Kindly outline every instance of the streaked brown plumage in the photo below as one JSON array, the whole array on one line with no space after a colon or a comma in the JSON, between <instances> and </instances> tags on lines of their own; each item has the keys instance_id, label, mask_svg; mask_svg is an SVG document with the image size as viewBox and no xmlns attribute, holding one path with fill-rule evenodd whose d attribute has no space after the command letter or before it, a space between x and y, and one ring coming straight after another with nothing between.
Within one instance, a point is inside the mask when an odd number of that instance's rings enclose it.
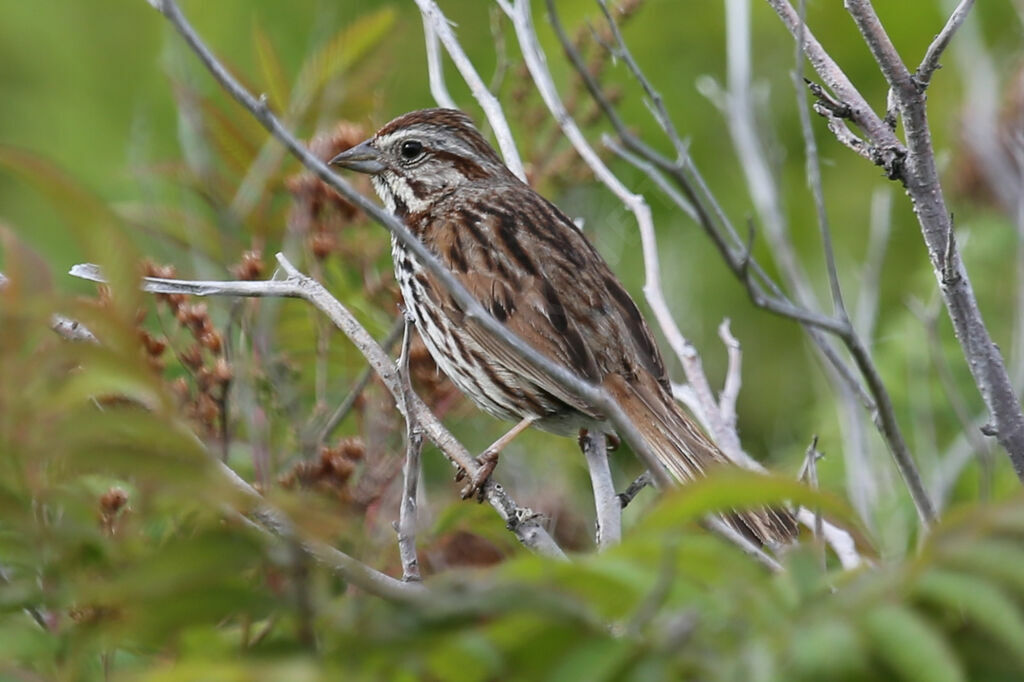
<instances>
[{"instance_id":1,"label":"streaked brown plumage","mask_svg":"<svg viewBox=\"0 0 1024 682\"><path fill-rule=\"evenodd\" d=\"M456 110L432 109L410 112L388 123L372 138L331 160L333 164L370 174L379 197L497 319L541 353L610 391L639 429L652 451L673 477L683 482L705 474L712 467L728 463L725 457L674 401L660 353L637 307L598 252L562 212L513 175L464 114ZM517 421L533 415L539 428L563 435L574 435L582 428L612 429L594 408L518 358L496 337L465 318L459 305L401 244L393 240L394 267L406 306L437 364L479 407L500 418ZM731 513L728 520L744 534L766 545L789 541L795 529L789 512L766 509Z\"/></svg>"}]
</instances>

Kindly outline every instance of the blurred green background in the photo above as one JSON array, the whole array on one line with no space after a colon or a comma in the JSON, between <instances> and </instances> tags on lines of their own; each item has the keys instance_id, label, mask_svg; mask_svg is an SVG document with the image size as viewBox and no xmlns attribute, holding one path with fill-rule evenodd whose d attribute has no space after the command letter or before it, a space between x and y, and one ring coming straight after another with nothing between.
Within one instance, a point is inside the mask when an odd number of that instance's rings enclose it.
<instances>
[{"instance_id":1,"label":"blurred green background","mask_svg":"<svg viewBox=\"0 0 1024 682\"><path fill-rule=\"evenodd\" d=\"M347 232L343 255L315 265L289 225L292 200L286 181L300 172L297 162L284 157L248 212L234 212L236 192L267 139L245 111L224 96L164 19L143 0L48 3L0 1L0 227L40 254L59 295L91 295L95 288L64 275L75 262L98 261L109 267L137 256L175 265L180 276L227 278L243 250L260 246L267 264L279 248L323 280L379 338L392 324L394 300L369 284L389 277L388 237L382 227L361 225ZM431 106L419 13L412 2L324 0L186 0L181 7L214 52L254 91L268 92L278 112L288 108L289 91L319 54L330 74L292 126L306 140L344 118L367 133L404 111ZM713 387L721 387L727 358L716 328L727 317L744 350L738 426L746 450L786 476L795 473L813 434L824 452L823 487L843 498L847 493L836 399L797 324L756 309L701 230L671 205L648 178L605 152L611 166L655 211L665 292L682 331L699 349ZM862 286L873 195L891 192L891 234L882 271L878 317L870 342L909 444L928 478L961 431L922 324L909 307L912 301L935 302L935 282L909 201L880 171L836 142L816 115L814 119L839 270L848 302L856 300ZM758 220L723 112L706 94L726 80L724 3L647 0L624 26L625 38L658 90L712 190L737 226ZM524 74L512 30L485 1L456 0L442 4L467 52L486 81L503 61L508 67L499 92L526 163L541 172L537 188L577 218L642 307L643 271L636 225L630 214L573 159ZM960 135L970 72L949 54L927 98L936 152L964 256L991 332L1016 367L1014 321L1017 233L974 176ZM340 333L331 336L326 394L318 395L317 318L299 303L283 303L275 311L276 346L248 380L255 388L234 407L240 423L229 461L248 478L256 476L254 405L265 407L273 477L300 458L299 417L339 402L365 364ZM753 99L792 240L822 302L829 293L814 211L806 186L804 156L793 82L794 44L766 2L752 2ZM529 432L509 448L497 475L521 500L552 516L574 549L589 547L591 514L587 476L573 441ZM408 628L396 639L430 664L437 680L461 671L431 657L428 640L414 639L437 622L472 633L472 616L450 619L444 612L413 618L384 607L365 613L350 605L323 616L346 635L334 651L359 650L362 634L382 647L363 652L386 660L388 637L359 632L364 623ZM884 108L886 85L841 2L808 2L808 21L815 34L878 111ZM993 105L1014 121L1022 26L1012 3L985 2L974 8L968 27L992 60L1006 98ZM868 427L869 448L886 473L876 517L864 519L883 557L901 557L914 547L914 514L878 436ZM437 537L467 527L511 555L518 551L490 511L457 502L447 465L428 447L427 478L436 495L432 531ZM915 65L944 21L952 3L923 1L876 4L904 60ZM649 529L632 545L644 568L613 562L586 567L594 594L620 578L637 604L655 581L662 536ZM610 61L602 70L603 85L618 92L621 115L639 135L664 152L670 149L623 64ZM359 516L322 523L372 560L395 568L388 527L394 510L373 508L361 538ZM543 3L534 3L535 21L554 76L582 119L592 110L545 19ZM444 420L472 451L483 449L506 427L463 403L453 407ZM943 314L937 328L957 393L972 416L983 408ZM338 434L363 436L394 457L401 451L401 429L366 418L346 420ZM186 630L176 654L218 656L234 644L211 624ZM559 0L562 20L573 34L602 16L589 0ZM91 523L86 500L127 469L99 469L100 480L86 480L76 508L82 525ZM161 498L139 517L158 518L162 541L176 536L160 513L183 517L198 513ZM599 627L561 669L579 673L606 643ZM506 570L502 579L547 585L549 566L525 561ZM205 518L195 562L223 560L214 521ZM1003 452L996 450L995 497L1008 498L1020 487ZM973 502L984 484L973 463L957 479L954 501ZM483 126L484 116L449 63L445 70L452 95ZM96 223L63 188L74 186L114 210ZM273 610L262 591L247 583L230 607ZM708 572L721 553L691 538L687 557ZM526 639L536 614L515 621L494 639ZM792 607L802 586L775 582L771 599ZM239 312L229 301L210 301L212 318L220 325ZM768 236L758 228L754 252L774 274ZM624 486L640 469L630 458L618 457L614 473ZM486 650L471 634L447 645L458 655ZM15 271L13 241L0 242L0 271ZM567 571L550 578L555 590L569 590L580 576ZM289 680L315 675L300 661L290 668L278 661ZM768 584L737 568L730 587ZM608 126L598 119L584 130L596 148ZM241 565L264 551L236 539ZM197 582L195 604L224 586ZM337 586L321 577L317 594L335 593ZM684 379L677 361L666 354L674 380ZM388 666L373 658L366 680ZM637 525L644 509L638 503L626 520ZM878 579L888 588L904 579L903 574ZM393 408L374 393L369 407ZM294 641L269 638L289 654ZM516 599L499 593L497 611ZM569 159L554 173L551 159Z\"/></svg>"},{"instance_id":2,"label":"blurred green background","mask_svg":"<svg viewBox=\"0 0 1024 682\"><path fill-rule=\"evenodd\" d=\"M173 189L153 179L152 169L181 157L181 123L172 93L173 80L185 79L206 96L219 98L214 85L159 16L144 1L97 0L89 3L4 3L0 25L0 140L57 164L98 195L115 204L173 199ZM671 207L649 182L621 163L612 163L632 187L646 194L656 213L666 290L683 331L696 343L717 386L723 373L724 351L715 334L718 323L728 316L746 354L739 423L748 448L759 456L792 464L813 433L834 435L830 410L821 408L825 388L794 324L754 309L701 232ZM293 78L310 51L362 15L383 7L394 9L395 21L356 72L370 75L339 79L330 108L317 113L316 122L348 117L370 129L407 110L430 105L418 14L412 3L224 0L216 3L186 1L182 7L218 55L257 89L264 89L253 32L260 29L273 46L287 75ZM627 26L626 38L662 94L695 159L730 216L741 225L754 214L721 112L696 88L700 77L724 78L724 19L721 3L697 2L682 10L671 0L650 0ZM805 189L802 147L789 75L793 62L792 45L769 7L755 1L752 14L756 93L793 238L822 299L827 292L812 208ZM892 237L886 261L875 344L892 390L899 400L913 377L914 336L904 303L909 296L930 300L935 287L908 203L894 186ZM856 298L864 259L871 192L887 184L876 169L837 144L815 118L837 256L848 297ZM965 253L996 340L1007 341L1010 228L984 209L955 194L950 201L959 229L971 235ZM635 224L613 197L588 181L572 187L543 187L571 213L585 219L589 233L639 300L642 275ZM40 192L2 172L0 192L3 219L44 255L57 274L85 258L79 244ZM876 108L884 102L885 85L840 3L811 2L808 23ZM961 75L952 66L939 72L929 98L935 144L946 177L956 173ZM941 3L919 2L912 5L884 3L878 8L904 59L914 63L943 21ZM496 61L487 2L449 2L443 7L459 26L458 37L486 79ZM1001 70L1014 69L1021 34L1009 3L984 3L972 14ZM623 88L622 115L646 138L666 149L636 87L621 65L611 68L608 80ZM537 22L555 76L566 84L569 70L538 5ZM590 2L560 2L564 21L571 29L600 17ZM144 255L182 262L182 254L138 231L130 235ZM480 112L450 65L448 82L457 101L481 121ZM511 118L525 156L529 159L531 132ZM975 410L981 405L968 383L963 394ZM58 275L58 287L82 290L82 285ZM248 114L228 103L228 115L242 120ZM515 66L518 59L513 37L505 47ZM763 231L755 242L759 255L766 254ZM954 370L963 375L963 363L953 356ZM835 449L825 437L822 448Z\"/></svg>"}]
</instances>

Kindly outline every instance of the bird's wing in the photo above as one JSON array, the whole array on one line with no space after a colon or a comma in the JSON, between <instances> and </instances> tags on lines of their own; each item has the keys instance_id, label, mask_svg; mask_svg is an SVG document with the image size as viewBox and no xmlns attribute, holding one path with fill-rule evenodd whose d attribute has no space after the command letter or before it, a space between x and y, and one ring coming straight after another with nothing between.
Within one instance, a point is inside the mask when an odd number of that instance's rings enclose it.
<instances>
[{"instance_id":1,"label":"bird's wing","mask_svg":"<svg viewBox=\"0 0 1024 682\"><path fill-rule=\"evenodd\" d=\"M455 216L451 221L433 221L435 233L429 236L437 254L476 299L499 321L545 356L597 385L611 372L627 377L644 370L667 387L663 363L650 333L638 309L596 250L557 208L524 186L501 193L500 199L447 207L441 214ZM463 328L474 341L504 368L586 414L597 417L593 409L544 373L536 370L474 320L462 319ZM444 293L446 311L454 320L462 317L460 308Z\"/></svg>"}]
</instances>

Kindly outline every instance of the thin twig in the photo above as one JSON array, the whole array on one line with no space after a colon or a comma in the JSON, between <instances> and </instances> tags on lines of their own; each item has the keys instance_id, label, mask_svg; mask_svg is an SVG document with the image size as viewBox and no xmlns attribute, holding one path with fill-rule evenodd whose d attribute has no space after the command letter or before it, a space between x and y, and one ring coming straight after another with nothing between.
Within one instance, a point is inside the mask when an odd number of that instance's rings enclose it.
<instances>
[{"instance_id":1,"label":"thin twig","mask_svg":"<svg viewBox=\"0 0 1024 682\"><path fill-rule=\"evenodd\" d=\"M228 466L214 459L214 466L228 483L254 506L248 513L255 522L233 509L227 509L228 513L247 525L298 544L303 550L353 584L370 593L394 601L415 601L423 598L427 593L421 584L403 582L378 571L322 541L313 539L300 539L289 518L268 503L264 497Z\"/></svg>"},{"instance_id":2,"label":"thin twig","mask_svg":"<svg viewBox=\"0 0 1024 682\"><path fill-rule=\"evenodd\" d=\"M151 293L181 293L191 295L204 295L301 298L312 304L329 317L364 355L394 399L400 411L405 410L405 400L393 361L343 305L318 283L300 273L281 253L276 258L288 277L284 280L246 281L191 281L170 279L144 278L143 289ZM566 556L540 523L536 514L527 508L519 507L492 478L485 487L485 498L524 545L541 554L557 557ZM411 395L409 401L414 411L414 416L426 435L456 467L461 467L471 474L476 471L477 465L472 455L451 434L416 395ZM93 281L103 282L102 274L96 266L87 264L74 266L69 274Z\"/></svg>"},{"instance_id":3,"label":"thin twig","mask_svg":"<svg viewBox=\"0 0 1024 682\"><path fill-rule=\"evenodd\" d=\"M600 551L621 543L621 517L622 505L619 497L616 493L609 465L607 450L607 439L604 433L597 429L590 429L580 438L580 444L587 463L593 490L596 512L596 542Z\"/></svg>"},{"instance_id":4,"label":"thin twig","mask_svg":"<svg viewBox=\"0 0 1024 682\"><path fill-rule=\"evenodd\" d=\"M929 46L923 59L914 74L914 79L922 90L927 89L936 70L941 67L939 60L942 54L950 42L954 34L966 18L974 4L974 0L961 0L948 19L944 27Z\"/></svg>"},{"instance_id":5,"label":"thin twig","mask_svg":"<svg viewBox=\"0 0 1024 682\"><path fill-rule=\"evenodd\" d=\"M885 156L883 165L892 164L905 153L904 147L892 130L874 111L845 74L808 29L804 28L803 52L812 66L840 102L848 106L850 118L866 135L871 145L883 151ZM796 38L801 22L798 14L793 8L789 0L767 0L768 4L773 8L791 34Z\"/></svg>"},{"instance_id":6,"label":"thin twig","mask_svg":"<svg viewBox=\"0 0 1024 682\"><path fill-rule=\"evenodd\" d=\"M723 425L730 433L735 433L737 428L737 415L736 406L742 382L742 350L739 342L733 335L730 328L730 320L726 317L718 327L718 335L726 347L728 358L726 376L719 398L718 407Z\"/></svg>"},{"instance_id":7,"label":"thin twig","mask_svg":"<svg viewBox=\"0 0 1024 682\"><path fill-rule=\"evenodd\" d=\"M315 444L318 448L323 445L352 409L374 374L372 367L367 367L360 375L349 392L335 410L328 418L317 436ZM397 340L401 337L405 324L404 318L400 315L396 320L389 332L380 343L385 352L389 352Z\"/></svg>"},{"instance_id":8,"label":"thin twig","mask_svg":"<svg viewBox=\"0 0 1024 682\"><path fill-rule=\"evenodd\" d=\"M797 35L795 61L796 67L793 73L793 80L797 101L799 118L805 146L807 184L811 192L816 211L820 235L825 258L834 314L841 319L849 321L843 299L842 290L837 271L830 227L825 202L818 151L810 116L810 111L804 92L802 46L804 41L806 6L806 0L800 0L800 23Z\"/></svg>"},{"instance_id":9,"label":"thin twig","mask_svg":"<svg viewBox=\"0 0 1024 682\"><path fill-rule=\"evenodd\" d=\"M626 508L644 488L652 484L650 473L646 470L632 482L623 493L618 494L619 501L622 509Z\"/></svg>"},{"instance_id":10,"label":"thin twig","mask_svg":"<svg viewBox=\"0 0 1024 682\"><path fill-rule=\"evenodd\" d=\"M440 51L440 45L432 21L427 14L423 12L422 17L427 59L428 73L431 94L438 106L453 109L457 107L446 87Z\"/></svg>"},{"instance_id":11,"label":"thin twig","mask_svg":"<svg viewBox=\"0 0 1024 682\"><path fill-rule=\"evenodd\" d=\"M891 219L892 191L887 185L874 190L871 201L869 233L865 259L862 269L861 284L854 310L854 327L870 347L873 341L874 329L877 317L883 265L891 234Z\"/></svg>"},{"instance_id":12,"label":"thin twig","mask_svg":"<svg viewBox=\"0 0 1024 682\"><path fill-rule=\"evenodd\" d=\"M447 19L433 0L415 0L424 18L425 26L428 21L475 98L482 107L497 140L505 164L519 179L526 181L525 171L508 124L497 98L493 95L475 69L456 38Z\"/></svg>"},{"instance_id":13,"label":"thin twig","mask_svg":"<svg viewBox=\"0 0 1024 682\"><path fill-rule=\"evenodd\" d=\"M817 461L824 456L817 449L818 437L814 435L806 451L804 463L798 480L806 481L813 490L817 491L819 486L818 482ZM817 544L820 548L820 555L821 567L823 571L827 568L824 539L824 527L820 507L816 504L813 510L814 518L813 532Z\"/></svg>"},{"instance_id":14,"label":"thin twig","mask_svg":"<svg viewBox=\"0 0 1024 682\"><path fill-rule=\"evenodd\" d=\"M296 140L267 107L264 99L254 97L226 69L202 41L182 14L174 0L146 0L161 11L178 31L223 88L250 112L308 169L329 186L388 229L397 240L408 248L425 269L446 289L463 309L467 323L478 324L497 338L513 353L533 368L547 375L604 414L647 466L660 486L670 486L672 482L655 457L638 430L615 400L602 388L584 381L566 367L541 354L495 319L441 263L403 223L357 192ZM448 47L446 35L454 41L447 23L435 21L435 29L443 43ZM332 297L327 297L335 305L340 305ZM292 296L301 296L301 292L291 292ZM416 1L432 6L427 0Z\"/></svg>"},{"instance_id":15,"label":"thin twig","mask_svg":"<svg viewBox=\"0 0 1024 682\"><path fill-rule=\"evenodd\" d=\"M806 271L801 262L790 234L790 226L783 214L782 205L776 170L768 159L755 116L757 109L752 99L753 86L751 73L752 49L750 22L750 4L748 0L726 0L726 24L727 90L720 106L729 131L752 199L766 233L766 238L784 281L798 303L810 310L819 310L821 306Z\"/></svg>"},{"instance_id":16,"label":"thin twig","mask_svg":"<svg viewBox=\"0 0 1024 682\"><path fill-rule=\"evenodd\" d=\"M651 110L656 120L668 138L677 155L677 162L688 156L687 146L682 140L669 115L659 92L644 75L623 37L617 23L611 13L605 0L597 0L599 4L616 44L613 54L624 62L629 70L641 85L651 104ZM553 23L558 21L553 11L553 6L549 1L549 10L553 18Z\"/></svg>"},{"instance_id":17,"label":"thin twig","mask_svg":"<svg viewBox=\"0 0 1024 682\"><path fill-rule=\"evenodd\" d=\"M844 339L851 354L866 380L871 391L878 401L878 409L872 416L876 425L885 437L898 470L905 483L921 522L927 528L932 524L936 517L934 506L930 499L920 474L899 427L889 393L866 347L855 333Z\"/></svg>"},{"instance_id":18,"label":"thin twig","mask_svg":"<svg viewBox=\"0 0 1024 682\"><path fill-rule=\"evenodd\" d=\"M845 4L897 99L907 140L907 153L901 178L912 203L941 293L968 367L990 414L992 431L1008 454L1019 478L1024 482L1024 413L1001 352L994 342L982 316L968 273L952 237L952 218L945 202L937 168L928 120L924 94L901 60L870 3L865 0L846 0Z\"/></svg>"},{"instance_id":19,"label":"thin twig","mask_svg":"<svg viewBox=\"0 0 1024 682\"><path fill-rule=\"evenodd\" d=\"M501 24L501 18L503 14L499 8L495 6L489 9L491 35L493 40L496 54L496 65L488 88L496 97L500 90L509 67L509 62L507 53L504 33Z\"/></svg>"},{"instance_id":20,"label":"thin twig","mask_svg":"<svg viewBox=\"0 0 1024 682\"><path fill-rule=\"evenodd\" d=\"M398 368L405 403L407 448L405 461L403 467L403 484L398 525L398 547L403 570L403 581L408 582L421 580L416 548L417 514L417 488L420 474L423 439L422 431L417 422L411 403L413 391L409 374L409 360L410 344L413 322L406 317L402 347Z\"/></svg>"}]
</instances>

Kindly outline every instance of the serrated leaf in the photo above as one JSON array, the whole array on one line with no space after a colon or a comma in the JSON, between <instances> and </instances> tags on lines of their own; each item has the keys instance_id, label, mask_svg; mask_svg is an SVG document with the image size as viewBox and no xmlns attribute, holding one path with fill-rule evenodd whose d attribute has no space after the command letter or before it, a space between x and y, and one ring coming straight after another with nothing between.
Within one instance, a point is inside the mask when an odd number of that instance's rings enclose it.
<instances>
[{"instance_id":1,"label":"serrated leaf","mask_svg":"<svg viewBox=\"0 0 1024 682\"><path fill-rule=\"evenodd\" d=\"M124 220L135 228L153 233L182 249L203 256L213 263L221 263L225 261L222 243L224 236L219 228L199 211L189 210L183 206L152 204L154 203L126 203L117 206L117 210Z\"/></svg>"},{"instance_id":2,"label":"serrated leaf","mask_svg":"<svg viewBox=\"0 0 1024 682\"><path fill-rule=\"evenodd\" d=\"M885 604L874 608L864 617L864 628L873 650L885 664L907 682L965 682L965 676L960 663L943 637L926 621L912 611L902 606Z\"/></svg>"},{"instance_id":3,"label":"serrated leaf","mask_svg":"<svg viewBox=\"0 0 1024 682\"><path fill-rule=\"evenodd\" d=\"M817 506L855 532L857 525L849 506L833 495L815 490L797 481L776 476L756 474L751 471L717 471L712 475L667 492L650 515L640 523L656 529L677 526L680 522L697 520L710 513L722 513L734 509L755 508L761 506L789 502L810 507ZM855 534L855 540L864 541Z\"/></svg>"},{"instance_id":4,"label":"serrated leaf","mask_svg":"<svg viewBox=\"0 0 1024 682\"><path fill-rule=\"evenodd\" d=\"M288 80L284 69L276 50L270 40L268 35L264 32L258 21L254 21L252 31L253 42L267 96L271 107L278 111L282 111L287 101L289 92Z\"/></svg>"},{"instance_id":5,"label":"serrated leaf","mask_svg":"<svg viewBox=\"0 0 1024 682\"><path fill-rule=\"evenodd\" d=\"M995 585L971 575L944 570L929 570L915 585L913 591L917 596L954 612L959 612L1013 652L1020 661L1024 662L1024 618L1016 608L1013 599Z\"/></svg>"},{"instance_id":6,"label":"serrated leaf","mask_svg":"<svg viewBox=\"0 0 1024 682\"><path fill-rule=\"evenodd\" d=\"M300 71L295 90L297 94L295 100L292 104L302 110L310 99L314 98L327 83L349 68L374 47L379 44L394 24L396 15L393 8L386 7L375 12L362 16L351 24L343 28L307 59Z\"/></svg>"},{"instance_id":7,"label":"serrated leaf","mask_svg":"<svg viewBox=\"0 0 1024 682\"><path fill-rule=\"evenodd\" d=\"M218 105L207 99L204 99L199 103L204 115L204 123L210 136L210 140L217 150L219 158L234 171L241 175L251 166L263 141L250 126L241 125L240 120L225 113Z\"/></svg>"},{"instance_id":8,"label":"serrated leaf","mask_svg":"<svg viewBox=\"0 0 1024 682\"><path fill-rule=\"evenodd\" d=\"M94 399L115 397L119 400L132 401L153 410L169 406L169 397L163 389L158 377L139 363L125 362L124 358L96 346L82 349L81 355L88 363L87 371L75 372L53 396L54 406L58 408L71 409Z\"/></svg>"},{"instance_id":9,"label":"serrated leaf","mask_svg":"<svg viewBox=\"0 0 1024 682\"><path fill-rule=\"evenodd\" d=\"M94 193L77 179L55 164L38 154L0 144L0 166L5 166L22 177L48 199L51 205L61 216L89 259L104 265L113 290L118 293L112 300L125 317L133 316L141 298L141 293L137 291L135 269L139 260L139 256L117 215Z\"/></svg>"}]
</instances>

